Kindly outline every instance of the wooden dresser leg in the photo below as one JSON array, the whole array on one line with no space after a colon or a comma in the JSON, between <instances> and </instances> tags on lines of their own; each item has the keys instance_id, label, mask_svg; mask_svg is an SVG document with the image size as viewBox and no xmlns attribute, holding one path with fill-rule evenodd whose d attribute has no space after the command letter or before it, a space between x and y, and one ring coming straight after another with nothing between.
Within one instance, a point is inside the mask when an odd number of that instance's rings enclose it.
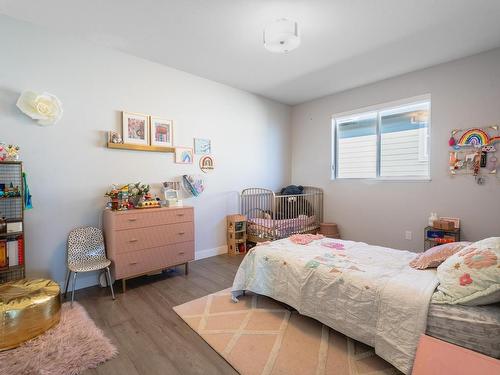
<instances>
[{"instance_id":1,"label":"wooden dresser leg","mask_svg":"<svg viewBox=\"0 0 500 375\"><path fill-rule=\"evenodd\" d=\"M185 274L188 275L189 271L188 261L187 263L186 261L185 266Z\"/></svg>"},{"instance_id":2,"label":"wooden dresser leg","mask_svg":"<svg viewBox=\"0 0 500 375\"><path fill-rule=\"evenodd\" d=\"M126 279L122 279L122 292L125 293L126 291Z\"/></svg>"}]
</instances>

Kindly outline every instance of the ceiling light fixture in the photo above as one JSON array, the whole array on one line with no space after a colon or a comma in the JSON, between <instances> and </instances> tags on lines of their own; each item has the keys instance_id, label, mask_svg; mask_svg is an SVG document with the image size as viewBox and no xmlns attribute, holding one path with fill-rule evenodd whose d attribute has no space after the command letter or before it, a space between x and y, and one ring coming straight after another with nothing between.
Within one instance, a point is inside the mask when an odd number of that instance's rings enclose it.
<instances>
[{"instance_id":1,"label":"ceiling light fixture","mask_svg":"<svg viewBox=\"0 0 500 375\"><path fill-rule=\"evenodd\" d=\"M300 39L297 22L292 21L282 17L266 27L263 33L263 37L264 47L268 50L275 53L287 53L297 48L300 44Z\"/></svg>"}]
</instances>

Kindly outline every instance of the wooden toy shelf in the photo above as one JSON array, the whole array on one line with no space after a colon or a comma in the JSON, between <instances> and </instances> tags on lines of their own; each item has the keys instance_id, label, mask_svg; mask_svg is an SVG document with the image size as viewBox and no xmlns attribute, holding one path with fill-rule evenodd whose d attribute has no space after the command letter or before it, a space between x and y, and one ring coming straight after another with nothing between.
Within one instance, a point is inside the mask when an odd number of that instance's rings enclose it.
<instances>
[{"instance_id":1,"label":"wooden toy shelf","mask_svg":"<svg viewBox=\"0 0 500 375\"><path fill-rule=\"evenodd\" d=\"M229 255L243 254L247 252L247 238L246 227L247 223L245 215L228 215L227 218L227 239L228 251Z\"/></svg>"},{"instance_id":2,"label":"wooden toy shelf","mask_svg":"<svg viewBox=\"0 0 500 375\"><path fill-rule=\"evenodd\" d=\"M175 151L175 147L166 147L146 145L127 144L123 143L116 143L108 142L107 145L108 148L117 149L127 150L142 151L157 152L174 153Z\"/></svg>"}]
</instances>

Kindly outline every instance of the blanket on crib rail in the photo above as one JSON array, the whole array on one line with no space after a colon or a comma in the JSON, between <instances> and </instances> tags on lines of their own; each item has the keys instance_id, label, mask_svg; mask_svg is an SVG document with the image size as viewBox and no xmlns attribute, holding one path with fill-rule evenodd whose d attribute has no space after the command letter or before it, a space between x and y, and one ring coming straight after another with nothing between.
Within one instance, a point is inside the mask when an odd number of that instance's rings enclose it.
<instances>
[{"instance_id":1,"label":"blanket on crib rail","mask_svg":"<svg viewBox=\"0 0 500 375\"><path fill-rule=\"evenodd\" d=\"M232 291L234 300L245 290L268 296L291 306L301 313L314 318L342 333L375 348L377 354L408 375L411 371L419 336L425 332L428 309L431 297L438 283L435 270L415 270L407 265L416 254L410 252L369 245L358 242L335 240L324 238L305 245L295 244L287 238L253 248L241 263L234 280Z\"/></svg>"}]
</instances>

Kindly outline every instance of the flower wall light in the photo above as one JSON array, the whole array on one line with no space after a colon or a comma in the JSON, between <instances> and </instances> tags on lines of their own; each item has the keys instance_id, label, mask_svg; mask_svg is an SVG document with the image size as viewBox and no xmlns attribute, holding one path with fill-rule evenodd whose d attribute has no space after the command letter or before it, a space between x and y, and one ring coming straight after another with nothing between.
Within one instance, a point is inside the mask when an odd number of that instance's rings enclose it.
<instances>
[{"instance_id":1,"label":"flower wall light","mask_svg":"<svg viewBox=\"0 0 500 375\"><path fill-rule=\"evenodd\" d=\"M24 114L37 121L39 125L52 125L58 122L61 118L63 113L62 104L56 96L45 92L40 94L36 93L32 91L26 90L20 96L16 104L16 105Z\"/></svg>"}]
</instances>

